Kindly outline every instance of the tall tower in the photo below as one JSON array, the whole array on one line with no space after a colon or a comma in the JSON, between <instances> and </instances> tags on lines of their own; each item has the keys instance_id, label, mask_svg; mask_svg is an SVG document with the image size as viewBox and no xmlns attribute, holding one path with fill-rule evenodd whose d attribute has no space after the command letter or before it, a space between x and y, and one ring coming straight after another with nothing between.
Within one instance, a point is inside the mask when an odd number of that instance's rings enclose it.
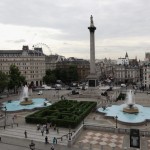
<instances>
[{"instance_id":1,"label":"tall tower","mask_svg":"<svg viewBox=\"0 0 150 150\"><path fill-rule=\"evenodd\" d=\"M93 17L91 14L90 21L90 27L88 27L88 28L90 32L90 74L95 74L96 73L95 66L95 37L94 33L96 29L95 25L94 27Z\"/></svg>"},{"instance_id":2,"label":"tall tower","mask_svg":"<svg viewBox=\"0 0 150 150\"><path fill-rule=\"evenodd\" d=\"M95 37L94 33L96 29L95 25L94 27L93 17L91 14L90 21L90 26L88 28L90 32L90 75L86 78L88 78L88 83L89 87L96 87L98 82L97 83L97 78L95 64Z\"/></svg>"}]
</instances>

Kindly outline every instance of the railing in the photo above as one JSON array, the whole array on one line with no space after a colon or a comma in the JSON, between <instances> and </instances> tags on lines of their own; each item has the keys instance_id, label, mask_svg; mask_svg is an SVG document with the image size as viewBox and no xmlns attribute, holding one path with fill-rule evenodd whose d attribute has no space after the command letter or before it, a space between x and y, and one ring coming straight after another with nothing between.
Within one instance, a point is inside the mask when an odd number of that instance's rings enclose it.
<instances>
[{"instance_id":1,"label":"railing","mask_svg":"<svg viewBox=\"0 0 150 150\"><path fill-rule=\"evenodd\" d=\"M102 126L91 124L86 124L85 122L84 127L84 129L89 129L101 131L114 133L123 134L128 134L129 135L130 133L130 129L126 128L119 128L111 127L107 126L109 127L103 126ZM150 137L150 131L148 131L140 130L140 135L143 136Z\"/></svg>"}]
</instances>

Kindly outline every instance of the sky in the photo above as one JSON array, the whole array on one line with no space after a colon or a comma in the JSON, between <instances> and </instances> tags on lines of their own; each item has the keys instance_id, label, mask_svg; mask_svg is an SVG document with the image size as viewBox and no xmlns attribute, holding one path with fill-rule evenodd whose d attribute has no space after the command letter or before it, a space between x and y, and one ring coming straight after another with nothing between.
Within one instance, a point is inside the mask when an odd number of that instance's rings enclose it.
<instances>
[{"instance_id":1,"label":"sky","mask_svg":"<svg viewBox=\"0 0 150 150\"><path fill-rule=\"evenodd\" d=\"M67 57L74 57L86 59L90 59L90 34L88 28L90 25L90 16L93 15L94 25L96 26L95 37L95 58L98 59L108 58L113 59L124 58L127 51L129 59L137 58L141 60L144 60L146 52L150 52L150 0L0 0L0 50L21 50L23 45L29 45L30 50L36 47L42 47L45 54L57 54Z\"/></svg>"}]
</instances>

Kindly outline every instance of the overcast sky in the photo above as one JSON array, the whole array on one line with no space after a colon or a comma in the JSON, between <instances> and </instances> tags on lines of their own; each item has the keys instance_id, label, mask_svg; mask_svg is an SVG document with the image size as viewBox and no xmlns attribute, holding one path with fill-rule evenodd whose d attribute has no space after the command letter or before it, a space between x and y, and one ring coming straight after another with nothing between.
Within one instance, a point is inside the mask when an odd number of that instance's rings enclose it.
<instances>
[{"instance_id":1,"label":"overcast sky","mask_svg":"<svg viewBox=\"0 0 150 150\"><path fill-rule=\"evenodd\" d=\"M33 45L38 46L42 46L45 53L51 54L49 53L62 55L66 57L76 57L80 58L89 59L90 57L90 52L89 48L90 44L90 35L87 27L90 25L90 15L93 15L94 24L97 28L95 32L95 47L96 59L108 58L115 59L120 57L124 57L127 51L129 58L136 58L144 60L145 52L150 52L150 0L0 0L0 50L15 50L22 49L22 45L28 45L31 50Z\"/></svg>"}]
</instances>

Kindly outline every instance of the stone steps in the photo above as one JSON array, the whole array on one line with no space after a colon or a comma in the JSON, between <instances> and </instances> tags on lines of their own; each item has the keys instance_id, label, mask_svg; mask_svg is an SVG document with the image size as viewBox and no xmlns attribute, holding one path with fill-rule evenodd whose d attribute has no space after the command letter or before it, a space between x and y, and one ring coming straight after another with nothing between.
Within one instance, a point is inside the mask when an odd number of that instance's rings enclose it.
<instances>
[{"instance_id":1,"label":"stone steps","mask_svg":"<svg viewBox=\"0 0 150 150\"><path fill-rule=\"evenodd\" d=\"M60 129L59 134L55 131L52 129L49 130L49 134L44 133L42 137L42 135L41 130L37 131L35 126L28 126L30 125L24 126L21 125L17 127L16 126L12 128L13 127L6 127L5 130L2 128L0 130L0 136L12 137L16 138L25 139L24 131L26 130L27 132L27 139L28 139L40 142L45 142L45 136L49 137L48 138L49 143L53 143L53 139L54 137L58 138L62 137L64 135L68 134L68 130L64 131L66 130L61 130ZM67 145L68 141L67 137L63 137L63 140L62 141L59 139L57 141L58 144L63 145Z\"/></svg>"}]
</instances>

